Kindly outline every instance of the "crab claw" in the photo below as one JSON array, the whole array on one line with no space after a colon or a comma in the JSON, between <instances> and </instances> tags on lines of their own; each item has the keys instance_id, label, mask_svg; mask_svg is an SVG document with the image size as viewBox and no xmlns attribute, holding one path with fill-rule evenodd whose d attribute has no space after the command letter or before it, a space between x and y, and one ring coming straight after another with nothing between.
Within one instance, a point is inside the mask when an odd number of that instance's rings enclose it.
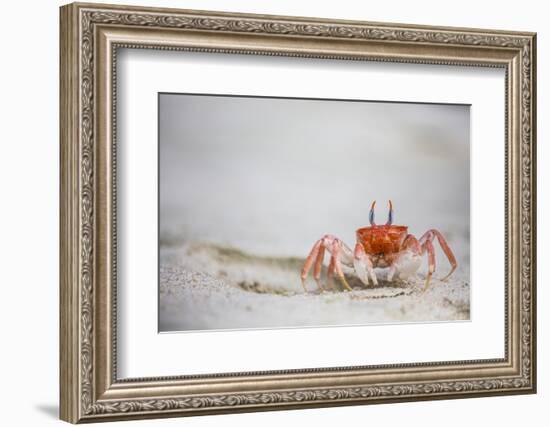
<instances>
[{"instance_id":1,"label":"crab claw","mask_svg":"<svg viewBox=\"0 0 550 427\"><path fill-rule=\"evenodd\" d=\"M373 201L371 207L369 214L369 221L371 226L372 226L376 225L374 221L374 209L376 202L377 201Z\"/></svg>"}]
</instances>

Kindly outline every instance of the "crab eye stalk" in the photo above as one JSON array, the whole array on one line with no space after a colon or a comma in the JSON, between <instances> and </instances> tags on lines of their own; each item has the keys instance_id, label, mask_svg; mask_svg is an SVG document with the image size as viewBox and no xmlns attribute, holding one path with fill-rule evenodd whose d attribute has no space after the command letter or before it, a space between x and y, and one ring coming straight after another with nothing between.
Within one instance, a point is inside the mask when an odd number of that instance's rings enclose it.
<instances>
[{"instance_id":1,"label":"crab eye stalk","mask_svg":"<svg viewBox=\"0 0 550 427\"><path fill-rule=\"evenodd\" d=\"M373 201L369 214L369 221L371 225L372 226L376 225L374 221L374 209L376 202L377 201Z\"/></svg>"},{"instance_id":2,"label":"crab eye stalk","mask_svg":"<svg viewBox=\"0 0 550 427\"><path fill-rule=\"evenodd\" d=\"M389 200L389 205L388 220L386 224L387 225L392 225L393 221L393 206L391 200Z\"/></svg>"}]
</instances>

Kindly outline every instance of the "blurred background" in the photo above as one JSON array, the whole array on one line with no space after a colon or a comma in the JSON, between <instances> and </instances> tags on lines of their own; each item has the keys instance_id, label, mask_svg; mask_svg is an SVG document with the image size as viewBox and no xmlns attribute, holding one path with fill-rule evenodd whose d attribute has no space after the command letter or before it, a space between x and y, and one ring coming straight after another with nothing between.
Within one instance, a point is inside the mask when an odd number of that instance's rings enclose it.
<instances>
[{"instance_id":1,"label":"blurred background","mask_svg":"<svg viewBox=\"0 0 550 427\"><path fill-rule=\"evenodd\" d=\"M327 232L340 237L351 247L355 241L355 230L368 224L368 214L371 202L377 200L376 219L378 223L386 223L388 198L394 202L394 223L409 226L409 231L419 237L430 228L437 228L447 237L463 268L469 261L470 179L469 106L429 104L192 95L184 94L160 94L160 249L196 241L236 248L255 255L279 257L288 256L305 257L315 241Z\"/></svg>"}]
</instances>

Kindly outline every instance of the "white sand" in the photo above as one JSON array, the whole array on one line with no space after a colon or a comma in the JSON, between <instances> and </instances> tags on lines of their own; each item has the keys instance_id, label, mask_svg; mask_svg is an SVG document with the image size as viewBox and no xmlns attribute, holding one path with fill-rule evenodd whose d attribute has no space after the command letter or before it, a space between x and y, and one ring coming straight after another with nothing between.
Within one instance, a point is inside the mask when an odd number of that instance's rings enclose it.
<instances>
[{"instance_id":1,"label":"white sand","mask_svg":"<svg viewBox=\"0 0 550 427\"><path fill-rule=\"evenodd\" d=\"M467 276L460 267L446 283L437 279L445 274L448 267L443 259L440 263L440 271L426 292L422 291L425 276L421 272L406 282L387 283L384 279L387 271L377 270L380 286L365 288L350 270L346 277L353 288L353 292L343 292L337 282L333 282L334 289L320 293L312 279L307 282L310 293L304 293L300 281L299 275L303 260L298 258L276 258L252 256L237 250L206 244L193 243L163 248L161 252L160 287L160 331L290 327L403 322L418 322L468 320L470 315L469 304L470 288Z\"/></svg>"}]
</instances>

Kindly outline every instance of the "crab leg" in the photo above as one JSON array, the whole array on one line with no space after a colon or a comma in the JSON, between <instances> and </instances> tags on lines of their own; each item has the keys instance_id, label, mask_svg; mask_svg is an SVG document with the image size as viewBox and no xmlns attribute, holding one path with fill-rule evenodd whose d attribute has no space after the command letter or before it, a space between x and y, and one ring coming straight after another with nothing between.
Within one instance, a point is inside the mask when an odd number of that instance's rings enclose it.
<instances>
[{"instance_id":1,"label":"crab leg","mask_svg":"<svg viewBox=\"0 0 550 427\"><path fill-rule=\"evenodd\" d=\"M339 239L331 235L326 235L316 241L307 258L302 269L301 278L303 289L307 292L305 281L311 268L314 267L314 278L321 291L323 289L320 280L322 266L325 250L328 250L331 254L331 264L327 276L331 276L335 271L346 288L351 289L343 277L343 273L341 267L342 264L353 266L353 254L349 248Z\"/></svg>"},{"instance_id":2,"label":"crab leg","mask_svg":"<svg viewBox=\"0 0 550 427\"><path fill-rule=\"evenodd\" d=\"M443 281L447 280L457 267L457 262L455 257L450 247L441 233L438 230L432 229L429 230L421 237L420 242L423 246L426 241L433 241L434 237L436 237L443 251L447 257L451 265L451 269L449 273L445 277L441 279Z\"/></svg>"},{"instance_id":3,"label":"crab leg","mask_svg":"<svg viewBox=\"0 0 550 427\"><path fill-rule=\"evenodd\" d=\"M416 254L421 255L422 253L421 245L414 235L410 234L408 234L405 238L403 242L403 249L410 249Z\"/></svg>"},{"instance_id":4,"label":"crab leg","mask_svg":"<svg viewBox=\"0 0 550 427\"><path fill-rule=\"evenodd\" d=\"M333 276L335 269L335 261L333 256L331 256L327 272L327 279L329 279Z\"/></svg>"},{"instance_id":5,"label":"crab leg","mask_svg":"<svg viewBox=\"0 0 550 427\"><path fill-rule=\"evenodd\" d=\"M333 244L332 253L333 256L335 261L335 269L342 283L342 284L348 291L352 291L352 289L346 280L341 266L340 254L341 248L339 243L336 239Z\"/></svg>"},{"instance_id":6,"label":"crab leg","mask_svg":"<svg viewBox=\"0 0 550 427\"><path fill-rule=\"evenodd\" d=\"M423 246L427 251L428 253L428 273L425 284L424 289L425 292L428 289L430 281L434 271L435 271L435 253L433 245L431 240L429 239L427 240L426 240Z\"/></svg>"},{"instance_id":7,"label":"crab leg","mask_svg":"<svg viewBox=\"0 0 550 427\"><path fill-rule=\"evenodd\" d=\"M308 292L305 285L305 281L314 261L317 257L320 249L324 239L320 239L315 243L306 260L302 269L301 276L301 281L305 292Z\"/></svg>"},{"instance_id":8,"label":"crab leg","mask_svg":"<svg viewBox=\"0 0 550 427\"><path fill-rule=\"evenodd\" d=\"M321 272L323 260L324 260L325 248L322 244L319 248L316 260L315 259L314 270L314 278L317 284L319 289L321 292L324 290L321 284L320 277L321 279Z\"/></svg>"}]
</instances>

